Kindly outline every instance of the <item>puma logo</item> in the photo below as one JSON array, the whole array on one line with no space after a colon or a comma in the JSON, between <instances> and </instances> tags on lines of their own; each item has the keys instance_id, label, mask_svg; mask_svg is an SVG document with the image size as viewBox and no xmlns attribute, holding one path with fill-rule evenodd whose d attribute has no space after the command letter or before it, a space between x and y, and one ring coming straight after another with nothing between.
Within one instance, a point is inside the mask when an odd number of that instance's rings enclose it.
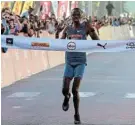
<instances>
[{"instance_id":1,"label":"puma logo","mask_svg":"<svg viewBox=\"0 0 135 125\"><path fill-rule=\"evenodd\" d=\"M99 43L97 43L97 46L102 47L105 49L106 49L106 47L107 43L104 44L106 45L103 45Z\"/></svg>"}]
</instances>

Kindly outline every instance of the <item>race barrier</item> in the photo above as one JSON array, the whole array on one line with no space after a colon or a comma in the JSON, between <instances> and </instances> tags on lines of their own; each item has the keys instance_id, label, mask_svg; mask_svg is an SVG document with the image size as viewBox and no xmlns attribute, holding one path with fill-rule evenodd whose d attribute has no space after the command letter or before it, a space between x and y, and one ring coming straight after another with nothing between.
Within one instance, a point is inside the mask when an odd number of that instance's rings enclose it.
<instances>
[{"instance_id":1,"label":"race barrier","mask_svg":"<svg viewBox=\"0 0 135 125\"><path fill-rule=\"evenodd\" d=\"M13 83L14 82L24 78L26 78L26 77L44 70L49 69L62 63L64 63L64 53L60 52L50 52L42 51L24 50L15 50L9 49L7 53L3 54L2 52L1 56L2 60L1 62L2 64L1 68L2 67L1 71L2 73L2 84L1 82L2 87ZM56 60L56 57L60 57L60 58Z\"/></svg>"},{"instance_id":2,"label":"race barrier","mask_svg":"<svg viewBox=\"0 0 135 125\"><path fill-rule=\"evenodd\" d=\"M134 32L135 27L133 26L125 25L121 25L123 26L113 27L112 28L112 36L113 40L127 40L131 38L135 38L135 30Z\"/></svg>"},{"instance_id":3,"label":"race barrier","mask_svg":"<svg viewBox=\"0 0 135 125\"><path fill-rule=\"evenodd\" d=\"M29 50L11 49L7 49L9 50L5 53L1 53L1 87L5 87L14 83L19 80L26 78L28 78L27 77L42 71L52 68L56 66L64 63L64 52L54 51L43 51ZM47 35L49 34L45 32L43 32L42 37L45 36L51 38L55 37L52 35ZM56 57L60 57L56 59ZM21 33L20 35L22 35Z\"/></svg>"}]
</instances>

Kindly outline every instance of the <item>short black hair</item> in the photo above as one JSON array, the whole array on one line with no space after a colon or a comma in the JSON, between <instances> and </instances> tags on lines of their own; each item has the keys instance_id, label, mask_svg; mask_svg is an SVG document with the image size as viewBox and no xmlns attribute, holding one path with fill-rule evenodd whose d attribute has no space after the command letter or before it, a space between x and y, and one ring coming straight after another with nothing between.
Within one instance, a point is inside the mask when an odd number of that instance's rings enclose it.
<instances>
[{"instance_id":1,"label":"short black hair","mask_svg":"<svg viewBox=\"0 0 135 125\"><path fill-rule=\"evenodd\" d=\"M79 11L81 15L82 11L80 8L74 8L73 10L72 8L71 14L75 11Z\"/></svg>"}]
</instances>

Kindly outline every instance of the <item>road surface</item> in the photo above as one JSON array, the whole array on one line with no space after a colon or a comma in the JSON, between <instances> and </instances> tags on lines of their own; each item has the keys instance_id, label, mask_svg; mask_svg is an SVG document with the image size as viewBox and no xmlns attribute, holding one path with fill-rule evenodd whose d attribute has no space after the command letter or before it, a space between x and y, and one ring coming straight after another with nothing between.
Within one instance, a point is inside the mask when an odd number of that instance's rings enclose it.
<instances>
[{"instance_id":1,"label":"road surface","mask_svg":"<svg viewBox=\"0 0 135 125\"><path fill-rule=\"evenodd\" d=\"M134 68L135 60L135 53L93 53L88 56L88 64L81 86L80 91L81 99L80 110L82 122L86 125L135 125L135 72ZM50 70L39 73L23 80L19 81L12 85L8 87L2 88L2 125L73 125L73 107L72 98L70 101L70 108L68 112L63 112L61 106L63 99L63 97L61 93L62 79L64 67L61 65Z\"/></svg>"}]
</instances>

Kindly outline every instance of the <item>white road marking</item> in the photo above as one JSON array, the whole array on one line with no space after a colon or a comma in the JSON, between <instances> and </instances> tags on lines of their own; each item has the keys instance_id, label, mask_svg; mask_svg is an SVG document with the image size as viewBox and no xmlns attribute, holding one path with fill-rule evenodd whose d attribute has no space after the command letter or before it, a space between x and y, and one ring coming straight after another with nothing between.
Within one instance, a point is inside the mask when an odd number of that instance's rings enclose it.
<instances>
[{"instance_id":1,"label":"white road marking","mask_svg":"<svg viewBox=\"0 0 135 125\"><path fill-rule=\"evenodd\" d=\"M24 100L33 100L33 98L27 98Z\"/></svg>"},{"instance_id":2,"label":"white road marking","mask_svg":"<svg viewBox=\"0 0 135 125\"><path fill-rule=\"evenodd\" d=\"M8 98L30 98L38 96L40 93L41 92L18 92L14 93L8 96Z\"/></svg>"},{"instance_id":3,"label":"white road marking","mask_svg":"<svg viewBox=\"0 0 135 125\"><path fill-rule=\"evenodd\" d=\"M40 81L38 80L43 81L41 80L46 81L48 80L49 82L49 80L54 81L62 81L64 79L62 78L57 78L51 77L53 78L42 78L38 79L38 78L34 80L36 81ZM32 80L28 80L26 81L30 81ZM28 78L31 76L27 77ZM35 74L34 73L34 75L35 75Z\"/></svg>"},{"instance_id":4,"label":"white road marking","mask_svg":"<svg viewBox=\"0 0 135 125\"><path fill-rule=\"evenodd\" d=\"M79 92L80 97L91 97L96 95L96 93L92 92ZM71 96L72 97L73 97L72 93Z\"/></svg>"},{"instance_id":5,"label":"white road marking","mask_svg":"<svg viewBox=\"0 0 135 125\"><path fill-rule=\"evenodd\" d=\"M125 93L127 94L123 97L126 98L135 98L135 93Z\"/></svg>"},{"instance_id":6,"label":"white road marking","mask_svg":"<svg viewBox=\"0 0 135 125\"><path fill-rule=\"evenodd\" d=\"M21 106L14 106L11 108L17 109L21 108Z\"/></svg>"}]
</instances>

